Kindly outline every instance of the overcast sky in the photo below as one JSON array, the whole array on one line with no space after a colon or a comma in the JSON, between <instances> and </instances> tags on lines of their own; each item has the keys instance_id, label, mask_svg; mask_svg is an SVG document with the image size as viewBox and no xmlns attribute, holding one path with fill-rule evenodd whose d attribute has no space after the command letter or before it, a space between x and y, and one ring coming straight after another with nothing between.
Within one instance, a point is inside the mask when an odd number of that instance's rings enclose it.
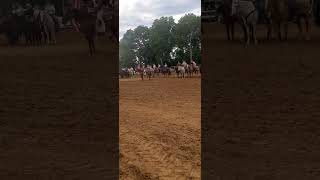
<instances>
[{"instance_id":1,"label":"overcast sky","mask_svg":"<svg viewBox=\"0 0 320 180\"><path fill-rule=\"evenodd\" d=\"M121 39L123 35L127 30L132 29L140 25L151 26L154 20L163 16L173 16L176 22L184 15L188 13L193 13L200 16L201 12L201 0L120 0L119 5L120 33L119 35Z\"/></svg>"}]
</instances>

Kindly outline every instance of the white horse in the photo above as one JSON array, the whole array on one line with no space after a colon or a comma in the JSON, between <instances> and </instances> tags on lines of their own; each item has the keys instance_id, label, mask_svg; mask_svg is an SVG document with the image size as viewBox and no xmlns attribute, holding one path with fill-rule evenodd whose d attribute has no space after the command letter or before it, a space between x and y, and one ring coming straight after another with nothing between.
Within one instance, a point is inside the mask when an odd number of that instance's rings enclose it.
<instances>
[{"instance_id":1,"label":"white horse","mask_svg":"<svg viewBox=\"0 0 320 180\"><path fill-rule=\"evenodd\" d=\"M184 78L185 77L185 73L186 71L184 66L182 65L178 65L177 67L177 71L176 71L178 79L180 76L180 78Z\"/></svg>"},{"instance_id":2,"label":"white horse","mask_svg":"<svg viewBox=\"0 0 320 180\"><path fill-rule=\"evenodd\" d=\"M243 26L245 37L245 44L246 48L249 44L250 42L250 34L252 34L252 37L255 44L257 44L256 34L256 30L258 19L258 13L253 2L249 1L241 0L232 0L232 5L231 16L236 16L241 26Z\"/></svg>"},{"instance_id":3,"label":"white horse","mask_svg":"<svg viewBox=\"0 0 320 180\"><path fill-rule=\"evenodd\" d=\"M52 17L46 11L42 10L38 13L40 13L41 22L43 27L45 43L50 44L56 44L56 38L55 23Z\"/></svg>"}]
</instances>

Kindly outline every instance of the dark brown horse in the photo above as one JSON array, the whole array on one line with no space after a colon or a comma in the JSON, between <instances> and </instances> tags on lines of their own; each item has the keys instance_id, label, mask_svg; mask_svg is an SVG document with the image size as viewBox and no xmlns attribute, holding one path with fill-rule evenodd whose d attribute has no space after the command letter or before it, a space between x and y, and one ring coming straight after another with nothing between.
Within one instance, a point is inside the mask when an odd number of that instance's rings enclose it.
<instances>
[{"instance_id":1,"label":"dark brown horse","mask_svg":"<svg viewBox=\"0 0 320 180\"><path fill-rule=\"evenodd\" d=\"M219 5L217 9L217 13L223 17L223 23L224 23L226 28L227 38L229 40L234 40L234 33L235 23L238 21L236 16L235 15L231 15L232 9L232 0L223 0L222 4ZM244 41L247 37L247 34L245 32L243 37ZM243 25L242 27L243 31L245 31L245 27Z\"/></svg>"},{"instance_id":2,"label":"dark brown horse","mask_svg":"<svg viewBox=\"0 0 320 180\"><path fill-rule=\"evenodd\" d=\"M231 6L232 0L224 0L222 4L217 8L217 13L223 17L223 21L226 27L227 36L228 40L234 40L234 25L236 21L236 17L231 15Z\"/></svg>"},{"instance_id":3,"label":"dark brown horse","mask_svg":"<svg viewBox=\"0 0 320 180\"><path fill-rule=\"evenodd\" d=\"M73 22L73 24L77 30L83 34L88 43L90 54L90 55L94 55L96 51L95 46L95 40L97 32L96 31L96 19L97 19L95 15L90 14L85 10L84 10L73 9L68 12L67 13L64 19L64 22L71 21Z\"/></svg>"}]
</instances>

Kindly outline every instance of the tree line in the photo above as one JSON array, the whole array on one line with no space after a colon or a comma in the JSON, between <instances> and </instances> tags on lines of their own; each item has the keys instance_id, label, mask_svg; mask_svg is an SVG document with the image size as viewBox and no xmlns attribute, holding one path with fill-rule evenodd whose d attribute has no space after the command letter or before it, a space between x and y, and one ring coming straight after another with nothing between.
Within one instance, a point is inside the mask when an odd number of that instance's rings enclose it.
<instances>
[{"instance_id":1,"label":"tree line","mask_svg":"<svg viewBox=\"0 0 320 180\"><path fill-rule=\"evenodd\" d=\"M137 27L133 30L128 30L120 41L119 48L120 67L135 67L137 64L142 63L151 65L154 64L158 64L162 65L166 63L168 65L175 65L179 62L185 61L190 62L191 57L196 63L201 64L201 17L193 14L187 14L179 19L178 23L175 22L173 17L162 17L153 21L152 27L140 26Z\"/></svg>"}]
</instances>

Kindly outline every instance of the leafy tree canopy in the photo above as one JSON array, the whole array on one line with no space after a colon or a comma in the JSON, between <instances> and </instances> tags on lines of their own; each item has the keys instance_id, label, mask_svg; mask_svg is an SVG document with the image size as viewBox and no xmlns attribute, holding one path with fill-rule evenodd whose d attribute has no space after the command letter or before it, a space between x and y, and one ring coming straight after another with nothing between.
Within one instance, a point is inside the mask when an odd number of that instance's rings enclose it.
<instances>
[{"instance_id":1,"label":"leafy tree canopy","mask_svg":"<svg viewBox=\"0 0 320 180\"><path fill-rule=\"evenodd\" d=\"M201 21L200 17L193 14L186 14L176 24L173 17L162 17L153 21L152 27L140 26L137 27L133 30L128 30L120 41L120 67L135 67L138 63L151 64L162 64L166 63L169 65L175 65L179 62L185 61L190 62L190 57L198 63L201 63L201 40L200 35Z\"/></svg>"}]
</instances>

